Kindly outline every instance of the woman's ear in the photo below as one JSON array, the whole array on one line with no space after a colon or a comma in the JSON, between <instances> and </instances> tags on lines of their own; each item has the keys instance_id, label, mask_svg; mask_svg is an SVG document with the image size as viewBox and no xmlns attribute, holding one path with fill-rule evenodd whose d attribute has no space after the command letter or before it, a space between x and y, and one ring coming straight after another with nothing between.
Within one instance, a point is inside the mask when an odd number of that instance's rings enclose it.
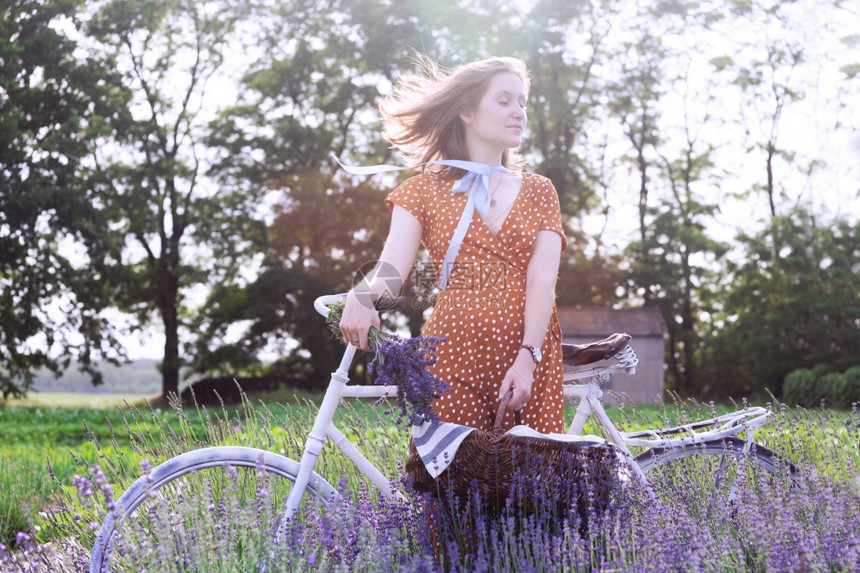
<instances>
[{"instance_id":1,"label":"woman's ear","mask_svg":"<svg viewBox=\"0 0 860 573\"><path fill-rule=\"evenodd\" d=\"M464 108L460 110L459 116L462 121L467 125L471 125L473 118L473 113Z\"/></svg>"}]
</instances>

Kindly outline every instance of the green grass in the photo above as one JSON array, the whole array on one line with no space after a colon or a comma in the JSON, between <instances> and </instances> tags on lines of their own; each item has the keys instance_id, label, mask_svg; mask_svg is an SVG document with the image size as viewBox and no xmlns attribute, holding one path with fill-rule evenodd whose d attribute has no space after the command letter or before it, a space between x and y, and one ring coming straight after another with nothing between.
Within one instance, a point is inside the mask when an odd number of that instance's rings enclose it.
<instances>
[{"instance_id":1,"label":"green grass","mask_svg":"<svg viewBox=\"0 0 860 573\"><path fill-rule=\"evenodd\" d=\"M108 409L76 408L69 406L70 401L62 400L67 407L54 408L9 406L0 407L0 459L4 460L0 468L0 542L9 543L18 531L27 531L30 519L38 525L42 520L40 513L44 509L58 506L63 486L68 486L76 473L85 473L90 464L100 460L115 464L126 458L136 457L135 452L154 435L164 435L165 427L181 431L182 424L175 411L156 409L134 409L112 407ZM201 429L196 433L202 435L202 422L198 419L196 424ZM115 404L122 404L122 400L115 400Z\"/></svg>"},{"instance_id":2,"label":"green grass","mask_svg":"<svg viewBox=\"0 0 860 573\"><path fill-rule=\"evenodd\" d=\"M139 405L97 409L0 406L0 460L0 540L8 545L17 531L46 526L45 513L78 510L70 483L74 474L89 475L90 464L99 462L118 494L140 475L140 460L147 457L153 466L179 453L205 445L238 444L274 451L298 460L321 395L293 395L281 402L250 402L240 407L219 408L161 409ZM832 476L850 481L857 479L860 458L857 414L824 410L787 409L777 414L758 436L760 442L795 461ZM338 413L338 427L387 475L396 476L406 455L407 434L384 412L389 406L367 402L351 402ZM714 406L686 401L664 406L607 407L608 414L622 430L635 430L704 418L734 409L733 405ZM344 475L353 491L360 489L361 478L342 454L328 455L335 449L329 443L315 470L334 485ZM66 530L42 531L43 540L52 535L79 535L70 521ZM590 422L584 432L599 433Z\"/></svg>"}]
</instances>

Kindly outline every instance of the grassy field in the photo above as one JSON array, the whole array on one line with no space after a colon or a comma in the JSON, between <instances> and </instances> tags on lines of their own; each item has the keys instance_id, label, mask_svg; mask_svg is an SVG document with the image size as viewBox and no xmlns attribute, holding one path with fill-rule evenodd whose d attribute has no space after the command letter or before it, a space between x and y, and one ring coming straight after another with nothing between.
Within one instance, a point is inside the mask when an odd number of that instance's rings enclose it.
<instances>
[{"instance_id":1,"label":"grassy field","mask_svg":"<svg viewBox=\"0 0 860 573\"><path fill-rule=\"evenodd\" d=\"M175 454L198 446L223 442L222 426L241 427L249 415L239 406L179 409L152 406L147 395L41 393L0 404L0 543L10 545L18 531L27 531L34 523L38 528L44 520L45 510L61 506L64 488L69 491L74 474L87 474L92 463L100 463L126 473L126 479L136 478L136 464L145 457L157 463ZM256 408L270 419L277 414L283 420L308 418L300 412L310 412L321 396L285 394L283 402L257 402ZM283 423L266 431L281 436ZM242 436L238 434L231 440L241 442ZM257 438L248 436L249 442L260 442Z\"/></svg>"},{"instance_id":2,"label":"grassy field","mask_svg":"<svg viewBox=\"0 0 860 573\"><path fill-rule=\"evenodd\" d=\"M92 533L49 524L51 514L82 510L74 504L73 475L91 475L91 464L98 462L118 493L141 475L140 463L145 457L153 466L174 455L203 445L238 444L258 447L298 459L320 397L303 395L281 396L281 401L250 400L244 407L175 409L150 407L140 397L43 395L0 407L0 542L11 546L18 531L36 531L41 542L55 535L78 535L85 546L92 543ZM860 484L859 419L856 412L776 408L776 414L758 440L806 468L846 483ZM344 431L385 474L395 476L401 471L401 461L406 455L407 433L395 426L385 410L391 406L360 402L343 409L339 419ZM608 407L609 414L621 429L635 430L710 416L715 408L689 401L664 406ZM363 490L360 478L342 455L324 456L316 470L334 484L345 477L344 486L353 491ZM734 407L729 405L716 408L719 413ZM596 428L587 425L586 432L597 433Z\"/></svg>"}]
</instances>

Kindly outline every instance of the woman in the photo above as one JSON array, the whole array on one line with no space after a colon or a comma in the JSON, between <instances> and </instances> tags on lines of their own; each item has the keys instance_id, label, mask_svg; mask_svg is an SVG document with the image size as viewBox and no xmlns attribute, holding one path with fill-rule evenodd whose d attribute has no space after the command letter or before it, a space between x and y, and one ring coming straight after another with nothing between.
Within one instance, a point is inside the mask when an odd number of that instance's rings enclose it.
<instances>
[{"instance_id":1,"label":"woman","mask_svg":"<svg viewBox=\"0 0 860 573\"><path fill-rule=\"evenodd\" d=\"M441 420L487 430L491 429L500 398L512 389L508 409L521 411L521 422L543 433L562 432L562 380L561 333L555 309L555 286L561 253L566 245L556 190L547 178L520 171L521 162L513 151L520 146L525 126L529 78L524 63L512 58L491 58L462 66L449 75L429 66L424 74L401 77L392 94L380 106L385 138L404 153L407 162L424 172L405 181L385 199L392 214L390 230L378 267L393 268L404 281L423 242L445 283L422 334L446 338L438 347L434 373L453 388L433 404ZM345 339L367 351L369 326L379 327L379 318L370 301L382 294L385 286L378 280L360 285L349 292L339 327ZM465 170L434 162L441 160L464 160L494 167L487 177L474 176ZM471 201L479 203L478 212L465 211L461 242L456 239L458 221ZM454 238L456 257L452 266L442 264ZM514 416L506 415L503 424L507 428L514 424Z\"/></svg>"}]
</instances>

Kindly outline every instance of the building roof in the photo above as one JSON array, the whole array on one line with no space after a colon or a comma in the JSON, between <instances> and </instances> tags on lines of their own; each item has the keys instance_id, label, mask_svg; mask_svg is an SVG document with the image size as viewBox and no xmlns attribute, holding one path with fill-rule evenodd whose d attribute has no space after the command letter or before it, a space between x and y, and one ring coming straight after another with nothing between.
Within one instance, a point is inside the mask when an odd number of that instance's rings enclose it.
<instances>
[{"instance_id":1,"label":"building roof","mask_svg":"<svg viewBox=\"0 0 860 573\"><path fill-rule=\"evenodd\" d=\"M617 332L625 332L635 337L654 336L663 337L665 332L665 323L659 309L655 307L645 307L630 309L618 309L587 307L558 307L558 315L563 335L577 337L581 336L596 337L604 337Z\"/></svg>"}]
</instances>

